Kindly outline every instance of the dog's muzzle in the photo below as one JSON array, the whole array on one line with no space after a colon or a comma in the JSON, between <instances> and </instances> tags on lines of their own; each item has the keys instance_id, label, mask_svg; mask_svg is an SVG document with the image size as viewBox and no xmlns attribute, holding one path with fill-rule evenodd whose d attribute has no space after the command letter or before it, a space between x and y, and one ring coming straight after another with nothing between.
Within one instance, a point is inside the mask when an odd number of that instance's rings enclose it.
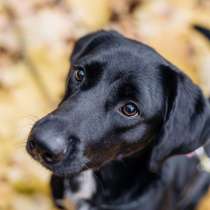
<instances>
[{"instance_id":1,"label":"dog's muzzle","mask_svg":"<svg viewBox=\"0 0 210 210\"><path fill-rule=\"evenodd\" d=\"M27 143L27 148L28 152L32 155L33 158L45 164L50 165L59 163L63 161L66 157L68 149L68 148L72 146L69 144L68 137L65 132L65 123L55 118L56 119L49 119L41 120L40 122L36 123L32 130Z\"/></svg>"}]
</instances>

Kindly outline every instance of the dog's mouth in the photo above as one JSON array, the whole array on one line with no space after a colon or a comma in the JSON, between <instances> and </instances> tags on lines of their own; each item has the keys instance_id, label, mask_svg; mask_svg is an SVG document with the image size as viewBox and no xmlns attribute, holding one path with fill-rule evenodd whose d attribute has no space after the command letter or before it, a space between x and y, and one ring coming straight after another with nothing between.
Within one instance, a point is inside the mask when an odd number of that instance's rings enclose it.
<instances>
[{"instance_id":1,"label":"dog's mouth","mask_svg":"<svg viewBox=\"0 0 210 210\"><path fill-rule=\"evenodd\" d=\"M30 145L28 140L26 147L26 149L29 154L32 158L54 174L58 176L69 176L80 173L81 172L90 169L95 169L95 170L99 168L107 162L111 160L109 159L104 157L100 154L96 154L92 153L91 157L87 157L87 152L83 151L81 144L80 147L82 148L77 148L69 147L65 153L65 155L61 161L54 160L51 156L50 154L44 153L44 154L36 149L35 151ZM113 157L111 159L114 159L114 155Z\"/></svg>"},{"instance_id":2,"label":"dog's mouth","mask_svg":"<svg viewBox=\"0 0 210 210\"><path fill-rule=\"evenodd\" d=\"M126 144L107 146L107 144L105 149L103 146L94 145L87 147L81 144L77 144L69 146L65 152L65 156L59 161L53 159L50 154L44 153L44 154L38 150L30 147L29 140L26 147L26 148L31 157L53 173L59 176L70 176L81 172L90 169L96 170L108 163L114 160L120 160L127 157L131 155L137 151L144 149L147 144L144 142L141 144L128 145Z\"/></svg>"},{"instance_id":3,"label":"dog's mouth","mask_svg":"<svg viewBox=\"0 0 210 210\"><path fill-rule=\"evenodd\" d=\"M82 161L80 160L75 159L75 160L68 161L68 159L67 157L65 161L65 159L61 162L53 164L51 163L46 162L43 158L38 155L34 156L35 155L31 155L32 158L37 161L44 167L50 171L54 174L58 176L70 176L81 172L85 170L88 170L89 168L86 162L85 157Z\"/></svg>"}]
</instances>

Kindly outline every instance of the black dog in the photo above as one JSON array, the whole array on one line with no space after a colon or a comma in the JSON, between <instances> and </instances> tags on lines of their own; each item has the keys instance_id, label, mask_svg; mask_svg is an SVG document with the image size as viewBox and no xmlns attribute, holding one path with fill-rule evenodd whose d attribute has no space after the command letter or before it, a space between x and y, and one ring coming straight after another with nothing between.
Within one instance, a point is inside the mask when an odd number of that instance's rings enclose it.
<instances>
[{"instance_id":1,"label":"black dog","mask_svg":"<svg viewBox=\"0 0 210 210\"><path fill-rule=\"evenodd\" d=\"M91 34L80 39L76 44L71 59L71 70L68 77L65 95L57 109L36 123L31 132L27 146L28 152L37 160L54 173L51 183L56 204L61 207L60 199L69 194L78 205L78 209L105 210L186 210L193 209L200 198L207 190L210 179L208 174L197 167L199 162L197 157L188 158L184 156L176 157L163 162L172 155L189 153L204 144L210 136L210 105L198 87L185 75L151 48L141 43L126 38L115 32L103 31ZM83 176L87 177L82 181Z\"/></svg>"}]
</instances>

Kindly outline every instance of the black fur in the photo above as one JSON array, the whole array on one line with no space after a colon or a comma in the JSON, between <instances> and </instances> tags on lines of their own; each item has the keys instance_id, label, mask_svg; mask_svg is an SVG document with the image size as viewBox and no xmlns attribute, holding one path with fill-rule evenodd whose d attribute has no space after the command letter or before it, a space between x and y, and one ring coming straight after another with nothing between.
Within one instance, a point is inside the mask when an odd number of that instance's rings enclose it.
<instances>
[{"instance_id":1,"label":"black fur","mask_svg":"<svg viewBox=\"0 0 210 210\"><path fill-rule=\"evenodd\" d=\"M185 154L191 152L205 143L210 136L210 106L199 87L192 82L187 76L152 49L146 45L126 38L116 32L101 31L87 35L77 42L71 57L71 70L68 76L65 96L55 111L43 118L34 125L29 138L27 149L31 155L54 173L52 184L54 196L62 184L62 179L57 180L56 176L77 177L79 173L88 169L93 169L96 185L96 190L89 199L80 199L92 210L106 209L117 210L137 210L142 209L147 210L159 210L163 209L172 210L185 210L194 208L197 201L207 189L210 177L204 172L197 169L197 158L176 157L164 162L168 157L178 154ZM123 105L130 102L135 103L138 108L139 114L132 117L127 117L122 114ZM75 72L82 69L86 77L79 83L75 78ZM197 181L203 177L199 186L197 186ZM61 181L60 185L54 184Z\"/></svg>"}]
</instances>

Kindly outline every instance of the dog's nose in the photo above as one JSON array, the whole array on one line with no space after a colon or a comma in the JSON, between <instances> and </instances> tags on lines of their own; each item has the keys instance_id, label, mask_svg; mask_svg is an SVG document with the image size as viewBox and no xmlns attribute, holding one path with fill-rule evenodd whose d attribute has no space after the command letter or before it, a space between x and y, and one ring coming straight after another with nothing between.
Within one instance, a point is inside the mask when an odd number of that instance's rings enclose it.
<instances>
[{"instance_id":1,"label":"dog's nose","mask_svg":"<svg viewBox=\"0 0 210 210\"><path fill-rule=\"evenodd\" d=\"M55 164L62 161L65 157L67 149L66 139L65 136L60 128L61 125L56 122L52 122L48 122L42 123L34 127L29 138L27 146L30 153L36 158L41 159L41 161L43 161L47 164Z\"/></svg>"},{"instance_id":2,"label":"dog's nose","mask_svg":"<svg viewBox=\"0 0 210 210\"><path fill-rule=\"evenodd\" d=\"M62 144L63 140L59 138L60 139L56 139L52 140L54 142L50 142L50 140L49 139L39 138L31 138L28 143L28 147L30 151L35 151L35 155L39 155L39 156L45 163L50 164L54 164L59 162L63 160L65 156L66 150L66 149L63 143Z\"/></svg>"}]
</instances>

